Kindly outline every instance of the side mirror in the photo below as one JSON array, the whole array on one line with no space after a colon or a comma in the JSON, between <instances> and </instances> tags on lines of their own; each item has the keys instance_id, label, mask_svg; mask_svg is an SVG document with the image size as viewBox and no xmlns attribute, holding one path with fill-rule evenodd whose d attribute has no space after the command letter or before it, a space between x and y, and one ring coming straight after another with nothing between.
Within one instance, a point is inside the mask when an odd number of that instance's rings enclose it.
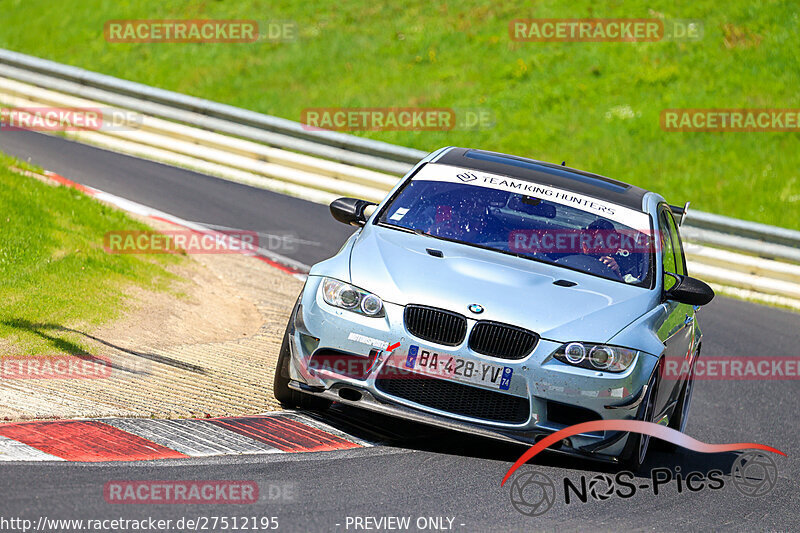
<instances>
[{"instance_id":1,"label":"side mirror","mask_svg":"<svg viewBox=\"0 0 800 533\"><path fill-rule=\"evenodd\" d=\"M666 299L676 301L684 304L701 306L707 304L714 298L715 294L712 288L704 282L693 277L679 275L669 272L665 272L665 275L669 275L676 279L676 283L671 288L665 292Z\"/></svg>"},{"instance_id":2,"label":"side mirror","mask_svg":"<svg viewBox=\"0 0 800 533\"><path fill-rule=\"evenodd\" d=\"M377 204L363 200L345 197L334 200L330 205L330 210L333 218L340 222L350 225L361 226L365 224L369 214L367 208L371 206L376 206Z\"/></svg>"}]
</instances>

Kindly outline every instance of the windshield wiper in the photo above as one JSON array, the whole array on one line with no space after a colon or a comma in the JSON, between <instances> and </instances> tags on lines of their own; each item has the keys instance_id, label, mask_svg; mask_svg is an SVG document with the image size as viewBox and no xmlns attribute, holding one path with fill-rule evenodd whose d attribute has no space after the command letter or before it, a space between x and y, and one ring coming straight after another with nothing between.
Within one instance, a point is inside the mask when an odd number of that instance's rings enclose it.
<instances>
[{"instance_id":1,"label":"windshield wiper","mask_svg":"<svg viewBox=\"0 0 800 533\"><path fill-rule=\"evenodd\" d=\"M414 234L419 235L430 237L439 240L463 244L469 244L461 241L449 238L438 236L430 233L430 232L419 229L413 231Z\"/></svg>"},{"instance_id":2,"label":"windshield wiper","mask_svg":"<svg viewBox=\"0 0 800 533\"><path fill-rule=\"evenodd\" d=\"M411 234L426 236L438 239L449 240L432 234L424 230L420 229L414 229L401 226L393 224L389 224L384 222L379 222L378 225L384 227L395 229L408 233L413 233Z\"/></svg>"}]
</instances>

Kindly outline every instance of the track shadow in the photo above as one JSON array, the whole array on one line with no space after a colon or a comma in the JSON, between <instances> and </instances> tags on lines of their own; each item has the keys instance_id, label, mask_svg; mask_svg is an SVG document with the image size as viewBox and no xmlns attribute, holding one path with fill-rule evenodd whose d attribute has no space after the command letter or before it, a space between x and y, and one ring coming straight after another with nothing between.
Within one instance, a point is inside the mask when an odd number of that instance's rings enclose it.
<instances>
[{"instance_id":1,"label":"track shadow","mask_svg":"<svg viewBox=\"0 0 800 533\"><path fill-rule=\"evenodd\" d=\"M35 323L24 319L13 318L0 321L4 325L34 334L46 340L56 351L69 354L84 360L106 364L110 364L107 360L98 358L86 351L79 345L57 335L57 333L71 333L79 335L113 349L143 359L200 374L206 374L205 368L161 355L132 350L119 346L87 333L74 329L51 323ZM146 374L147 372L135 370L111 363L110 365L113 369L134 374Z\"/></svg>"},{"instance_id":2,"label":"track shadow","mask_svg":"<svg viewBox=\"0 0 800 533\"><path fill-rule=\"evenodd\" d=\"M335 403L328 411L306 413L346 432L358 437L398 448L489 460L513 463L529 448L525 445L506 442L412 422ZM695 471L707 473L712 470L719 470L727 474L740 454L735 452L717 453L701 453L678 447L674 452L665 451L665 446L657 438L652 438L647 458L639 473L633 473L636 478L648 478L654 468L667 468L672 470L678 465L684 473ZM626 469L618 464L598 461L551 451L546 451L537 455L529 464L572 470L612 474Z\"/></svg>"}]
</instances>

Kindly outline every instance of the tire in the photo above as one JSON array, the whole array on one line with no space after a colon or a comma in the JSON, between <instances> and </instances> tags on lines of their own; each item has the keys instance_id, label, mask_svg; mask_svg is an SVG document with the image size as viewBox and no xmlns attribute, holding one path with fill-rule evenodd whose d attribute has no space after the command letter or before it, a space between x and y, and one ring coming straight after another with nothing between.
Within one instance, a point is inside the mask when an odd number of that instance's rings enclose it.
<instances>
[{"instance_id":1,"label":"tire","mask_svg":"<svg viewBox=\"0 0 800 533\"><path fill-rule=\"evenodd\" d=\"M694 385L694 375L697 362L700 355L700 351L698 347L691 369L682 390L674 411L674 415L667 426L683 433L685 428L690 408ZM679 447L671 442L661 441L659 447L665 451L669 452L673 452L677 451Z\"/></svg>"},{"instance_id":2,"label":"tire","mask_svg":"<svg viewBox=\"0 0 800 533\"><path fill-rule=\"evenodd\" d=\"M288 385L290 380L288 369L289 362L291 355L289 349L289 334L288 327L284 336L279 354L274 377L273 390L274 397L279 401L282 407L287 408L301 408L320 411L326 410L333 403L330 400L303 393L290 388Z\"/></svg>"},{"instance_id":3,"label":"tire","mask_svg":"<svg viewBox=\"0 0 800 533\"><path fill-rule=\"evenodd\" d=\"M626 469L635 473L640 470L646 459L647 452L650 448L651 436L638 433L630 433L625 447L620 457L620 462ZM639 407L636 419L645 421L652 422L655 412L655 403L660 381L662 360L658 362L647 385L646 395Z\"/></svg>"}]
</instances>

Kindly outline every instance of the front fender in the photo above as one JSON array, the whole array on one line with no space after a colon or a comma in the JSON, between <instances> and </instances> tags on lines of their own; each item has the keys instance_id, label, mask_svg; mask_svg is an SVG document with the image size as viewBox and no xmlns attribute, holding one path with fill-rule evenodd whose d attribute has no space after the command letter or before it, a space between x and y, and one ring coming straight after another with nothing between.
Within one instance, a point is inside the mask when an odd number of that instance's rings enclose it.
<instances>
[{"instance_id":1,"label":"front fender","mask_svg":"<svg viewBox=\"0 0 800 533\"><path fill-rule=\"evenodd\" d=\"M353 246L361 232L361 228L352 234L345 242L338 252L332 257L315 264L309 271L309 276L327 276L347 282L352 282L350 267L351 254Z\"/></svg>"},{"instance_id":2,"label":"front fender","mask_svg":"<svg viewBox=\"0 0 800 533\"><path fill-rule=\"evenodd\" d=\"M658 335L657 332L668 316L668 312L665 306L661 303L629 324L610 339L607 344L621 346L645 352L652 355L659 356L663 353L665 347Z\"/></svg>"}]
</instances>

